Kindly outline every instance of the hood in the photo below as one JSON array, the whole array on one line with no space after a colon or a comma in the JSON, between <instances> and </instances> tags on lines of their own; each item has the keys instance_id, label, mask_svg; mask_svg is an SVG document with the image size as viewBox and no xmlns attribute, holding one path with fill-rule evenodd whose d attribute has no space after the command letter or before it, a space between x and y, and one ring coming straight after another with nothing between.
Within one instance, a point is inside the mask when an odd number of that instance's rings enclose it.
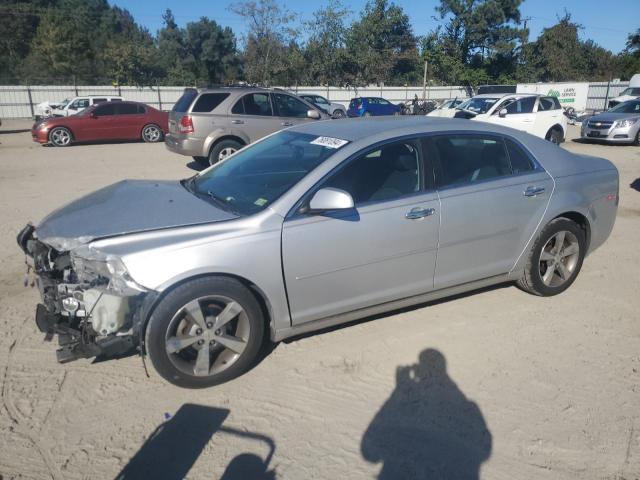
<instances>
[{"instance_id":1,"label":"hood","mask_svg":"<svg viewBox=\"0 0 640 480\"><path fill-rule=\"evenodd\" d=\"M618 120L634 117L636 117L639 115L636 113L624 113L608 112L604 112L590 117L589 120L595 122L614 122Z\"/></svg>"},{"instance_id":2,"label":"hood","mask_svg":"<svg viewBox=\"0 0 640 480\"><path fill-rule=\"evenodd\" d=\"M125 180L87 195L53 212L43 219L36 229L38 239L58 250L64 251L72 249L96 239L132 233L175 227L216 222L234 219L236 215L218 208L186 190L178 181L161 181Z\"/></svg>"}]
</instances>

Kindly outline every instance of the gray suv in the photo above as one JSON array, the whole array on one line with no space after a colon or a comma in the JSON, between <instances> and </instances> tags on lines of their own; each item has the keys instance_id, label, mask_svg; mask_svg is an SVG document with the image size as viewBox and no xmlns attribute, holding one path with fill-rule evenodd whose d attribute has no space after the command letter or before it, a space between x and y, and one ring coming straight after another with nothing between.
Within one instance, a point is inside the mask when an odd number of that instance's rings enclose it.
<instances>
[{"instance_id":1,"label":"gray suv","mask_svg":"<svg viewBox=\"0 0 640 480\"><path fill-rule=\"evenodd\" d=\"M212 165L234 153L241 148L265 136L287 127L306 122L331 118L313 105L285 91L251 87L226 87L211 89L186 89L169 114L169 132L166 136L165 143L166 147L173 152L192 157L200 162Z\"/></svg>"}]
</instances>

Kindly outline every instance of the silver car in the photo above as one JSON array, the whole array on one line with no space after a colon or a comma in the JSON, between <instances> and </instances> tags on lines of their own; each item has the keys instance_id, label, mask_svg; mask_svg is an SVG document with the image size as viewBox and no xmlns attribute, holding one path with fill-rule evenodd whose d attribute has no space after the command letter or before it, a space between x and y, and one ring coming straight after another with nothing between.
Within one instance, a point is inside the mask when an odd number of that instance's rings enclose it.
<instances>
[{"instance_id":1,"label":"silver car","mask_svg":"<svg viewBox=\"0 0 640 480\"><path fill-rule=\"evenodd\" d=\"M636 145L640 145L640 99L625 102L619 104L607 111L593 116L583 121L581 129L581 137L585 140L601 140L614 143L632 143Z\"/></svg>"},{"instance_id":2,"label":"silver car","mask_svg":"<svg viewBox=\"0 0 640 480\"><path fill-rule=\"evenodd\" d=\"M18 243L32 259L42 298L36 314L37 325L49 338L58 333L62 345L57 358L64 362L84 357L119 355L133 348L148 356L157 370L167 381L183 387L205 387L224 382L246 371L255 361L264 342L280 340L357 319L499 283L513 282L534 295L549 296L561 293L573 283L585 257L604 243L613 228L618 204L618 170L606 159L572 154L548 142L516 130L478 122L424 117L320 121L281 131L247 147L198 175L182 181L123 181L82 198L50 214L36 227L29 225L19 234Z\"/></svg>"},{"instance_id":3,"label":"silver car","mask_svg":"<svg viewBox=\"0 0 640 480\"><path fill-rule=\"evenodd\" d=\"M165 146L173 152L192 157L199 162L212 165L232 154L241 148L283 128L329 117L315 106L284 90L247 87L226 87L213 89L186 89L169 114L169 132L165 138Z\"/></svg>"}]
</instances>

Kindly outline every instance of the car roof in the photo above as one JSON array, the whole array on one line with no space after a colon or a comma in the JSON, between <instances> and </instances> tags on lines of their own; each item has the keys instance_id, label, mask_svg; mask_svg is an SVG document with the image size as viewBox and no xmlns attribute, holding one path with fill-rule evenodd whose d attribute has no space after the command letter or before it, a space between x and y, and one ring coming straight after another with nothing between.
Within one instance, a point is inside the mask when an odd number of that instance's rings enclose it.
<instances>
[{"instance_id":1,"label":"car roof","mask_svg":"<svg viewBox=\"0 0 640 480\"><path fill-rule=\"evenodd\" d=\"M289 128L288 131L337 138L356 143L370 143L407 135L430 133L459 131L463 132L467 131L506 134L513 136L519 136L519 131L499 125L472 121L465 119L453 119L441 117L413 116L380 116L382 117L363 118L339 120L330 120L306 123Z\"/></svg>"},{"instance_id":2,"label":"car roof","mask_svg":"<svg viewBox=\"0 0 640 480\"><path fill-rule=\"evenodd\" d=\"M512 97L516 98L535 97L540 97L545 96L540 94L532 93L496 93L494 94L489 93L485 94L481 94L473 96L472 98L495 98Z\"/></svg>"}]
</instances>

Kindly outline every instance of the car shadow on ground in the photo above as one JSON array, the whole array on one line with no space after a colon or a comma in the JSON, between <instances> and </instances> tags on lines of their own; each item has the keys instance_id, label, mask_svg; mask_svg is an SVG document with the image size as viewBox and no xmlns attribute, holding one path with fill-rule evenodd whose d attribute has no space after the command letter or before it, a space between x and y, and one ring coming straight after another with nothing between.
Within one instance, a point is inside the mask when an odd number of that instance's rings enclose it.
<instances>
[{"instance_id":1,"label":"car shadow on ground","mask_svg":"<svg viewBox=\"0 0 640 480\"><path fill-rule=\"evenodd\" d=\"M478 406L466 397L447 373L445 356L436 349L426 349L420 353L418 361L415 365L397 367L396 373L396 387L389 398L377 413L362 437L360 448L362 456L370 463L383 463L378 479L382 480L401 479L430 479L441 478L467 480L479 479L481 465L490 457L492 446L492 436Z\"/></svg>"},{"instance_id":2,"label":"car shadow on ground","mask_svg":"<svg viewBox=\"0 0 640 480\"><path fill-rule=\"evenodd\" d=\"M220 432L257 442L268 447L268 453L265 459L253 453L240 453L227 466L220 480L275 480L275 471L268 469L275 450L275 442L268 436L222 426L229 414L230 410L193 404L183 404L173 417L166 414L167 420L154 430L145 442L115 478L121 480L148 478L156 480L169 479L173 480L184 479L216 432Z\"/></svg>"},{"instance_id":3,"label":"car shadow on ground","mask_svg":"<svg viewBox=\"0 0 640 480\"><path fill-rule=\"evenodd\" d=\"M199 162L195 160L189 161L186 165L188 168L197 172L203 171L204 169L208 168L209 165Z\"/></svg>"},{"instance_id":4,"label":"car shadow on ground","mask_svg":"<svg viewBox=\"0 0 640 480\"><path fill-rule=\"evenodd\" d=\"M635 190L640 192L640 178L636 178L630 185L630 187Z\"/></svg>"}]
</instances>

